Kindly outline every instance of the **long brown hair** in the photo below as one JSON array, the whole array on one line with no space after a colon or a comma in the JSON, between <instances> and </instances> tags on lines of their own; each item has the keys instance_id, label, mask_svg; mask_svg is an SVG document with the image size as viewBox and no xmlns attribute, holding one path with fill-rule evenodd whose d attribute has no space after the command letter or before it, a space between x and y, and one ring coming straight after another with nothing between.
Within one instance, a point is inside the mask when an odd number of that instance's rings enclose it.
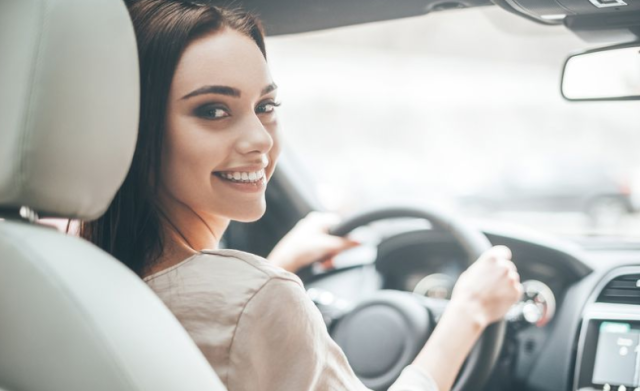
<instances>
[{"instance_id":1,"label":"long brown hair","mask_svg":"<svg viewBox=\"0 0 640 391\"><path fill-rule=\"evenodd\" d=\"M124 182L104 215L95 221L81 223L79 232L80 236L90 241L120 260L140 276L161 256L164 246L159 210L156 200L164 134L168 95L176 67L183 52L189 43L201 36L227 27L238 31L252 38L266 58L263 30L259 22L254 16L242 11L225 9L206 4L175 0L138 0L129 2L128 6L136 34L139 56L141 97L138 139L131 167Z\"/></svg>"}]
</instances>

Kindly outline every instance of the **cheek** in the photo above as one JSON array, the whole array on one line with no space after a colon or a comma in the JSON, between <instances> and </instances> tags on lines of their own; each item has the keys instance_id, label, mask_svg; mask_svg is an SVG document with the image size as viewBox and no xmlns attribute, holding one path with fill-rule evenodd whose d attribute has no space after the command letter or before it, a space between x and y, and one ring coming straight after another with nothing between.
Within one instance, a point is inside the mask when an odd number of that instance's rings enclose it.
<instances>
[{"instance_id":1,"label":"cheek","mask_svg":"<svg viewBox=\"0 0 640 391\"><path fill-rule=\"evenodd\" d=\"M282 143L280 132L280 128L277 121L275 121L271 124L265 125L265 127L271 136L273 140L273 146L269 152L269 155L273 155L277 157L280 153L280 147Z\"/></svg>"},{"instance_id":2,"label":"cheek","mask_svg":"<svg viewBox=\"0 0 640 391\"><path fill-rule=\"evenodd\" d=\"M194 120L184 119L169 124L164 142L162 168L163 181L168 191L178 198L193 198L197 194L184 194L196 191L200 192L207 187L202 187L209 183L211 174L226 156L225 147L227 143L223 136L219 135L213 130L205 128Z\"/></svg>"},{"instance_id":3,"label":"cheek","mask_svg":"<svg viewBox=\"0 0 640 391\"><path fill-rule=\"evenodd\" d=\"M273 145L271 149L268 154L270 163L273 166L275 166L281 151L281 138L277 122L273 122L275 123L266 126L267 129L271 136L273 140Z\"/></svg>"}]
</instances>

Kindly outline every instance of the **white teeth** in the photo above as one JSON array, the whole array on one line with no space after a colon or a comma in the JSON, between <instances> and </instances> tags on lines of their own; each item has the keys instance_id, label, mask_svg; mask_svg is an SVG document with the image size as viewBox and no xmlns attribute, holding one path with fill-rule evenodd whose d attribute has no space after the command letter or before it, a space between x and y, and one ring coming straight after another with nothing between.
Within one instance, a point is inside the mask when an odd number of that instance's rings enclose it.
<instances>
[{"instance_id":1,"label":"white teeth","mask_svg":"<svg viewBox=\"0 0 640 391\"><path fill-rule=\"evenodd\" d=\"M261 181L265 176L265 172L264 170L265 169L253 172L219 172L220 176L226 179L238 182L243 182L248 183Z\"/></svg>"}]
</instances>

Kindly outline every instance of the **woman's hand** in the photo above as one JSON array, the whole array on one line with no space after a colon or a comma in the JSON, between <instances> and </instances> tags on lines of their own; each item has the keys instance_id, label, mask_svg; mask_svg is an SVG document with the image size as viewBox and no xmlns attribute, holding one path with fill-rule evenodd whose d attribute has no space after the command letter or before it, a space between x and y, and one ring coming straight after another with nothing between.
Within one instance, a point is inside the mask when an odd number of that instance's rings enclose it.
<instances>
[{"instance_id":1,"label":"woman's hand","mask_svg":"<svg viewBox=\"0 0 640 391\"><path fill-rule=\"evenodd\" d=\"M483 328L500 319L505 315L512 305L518 301L522 294L522 288L520 282L520 278L515 266L511 261L512 253L506 246L496 246L486 252L460 276L452 294L451 307L456 308L462 308L470 314L475 314L474 318Z\"/></svg>"},{"instance_id":2,"label":"woman's hand","mask_svg":"<svg viewBox=\"0 0 640 391\"><path fill-rule=\"evenodd\" d=\"M513 304L517 302L522 294L519 276L514 265L511 261L511 252L506 246L496 246L486 252L460 276L453 292L451 301L425 346L413 363L429 373L438 386L439 391L450 390L463 363L471 349L488 325L502 318Z\"/></svg>"},{"instance_id":3,"label":"woman's hand","mask_svg":"<svg viewBox=\"0 0 640 391\"><path fill-rule=\"evenodd\" d=\"M267 259L288 271L295 273L300 269L314 262L322 262L330 266L332 258L340 252L358 246L359 242L328 234L330 228L337 224L340 220L338 216L329 213L311 212L296 225L286 236L282 238L269 255Z\"/></svg>"}]
</instances>

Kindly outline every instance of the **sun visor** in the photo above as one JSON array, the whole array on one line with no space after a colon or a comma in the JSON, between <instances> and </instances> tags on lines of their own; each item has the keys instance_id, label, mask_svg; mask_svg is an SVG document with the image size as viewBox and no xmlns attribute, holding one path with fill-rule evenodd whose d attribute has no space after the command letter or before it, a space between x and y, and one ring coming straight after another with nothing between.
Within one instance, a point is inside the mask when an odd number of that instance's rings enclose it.
<instances>
[{"instance_id":1,"label":"sun visor","mask_svg":"<svg viewBox=\"0 0 640 391\"><path fill-rule=\"evenodd\" d=\"M586 41L600 43L612 43L631 42L640 39L640 2L633 0L494 0L495 4L509 11L539 23L551 25L559 25L563 24L569 29Z\"/></svg>"}]
</instances>

